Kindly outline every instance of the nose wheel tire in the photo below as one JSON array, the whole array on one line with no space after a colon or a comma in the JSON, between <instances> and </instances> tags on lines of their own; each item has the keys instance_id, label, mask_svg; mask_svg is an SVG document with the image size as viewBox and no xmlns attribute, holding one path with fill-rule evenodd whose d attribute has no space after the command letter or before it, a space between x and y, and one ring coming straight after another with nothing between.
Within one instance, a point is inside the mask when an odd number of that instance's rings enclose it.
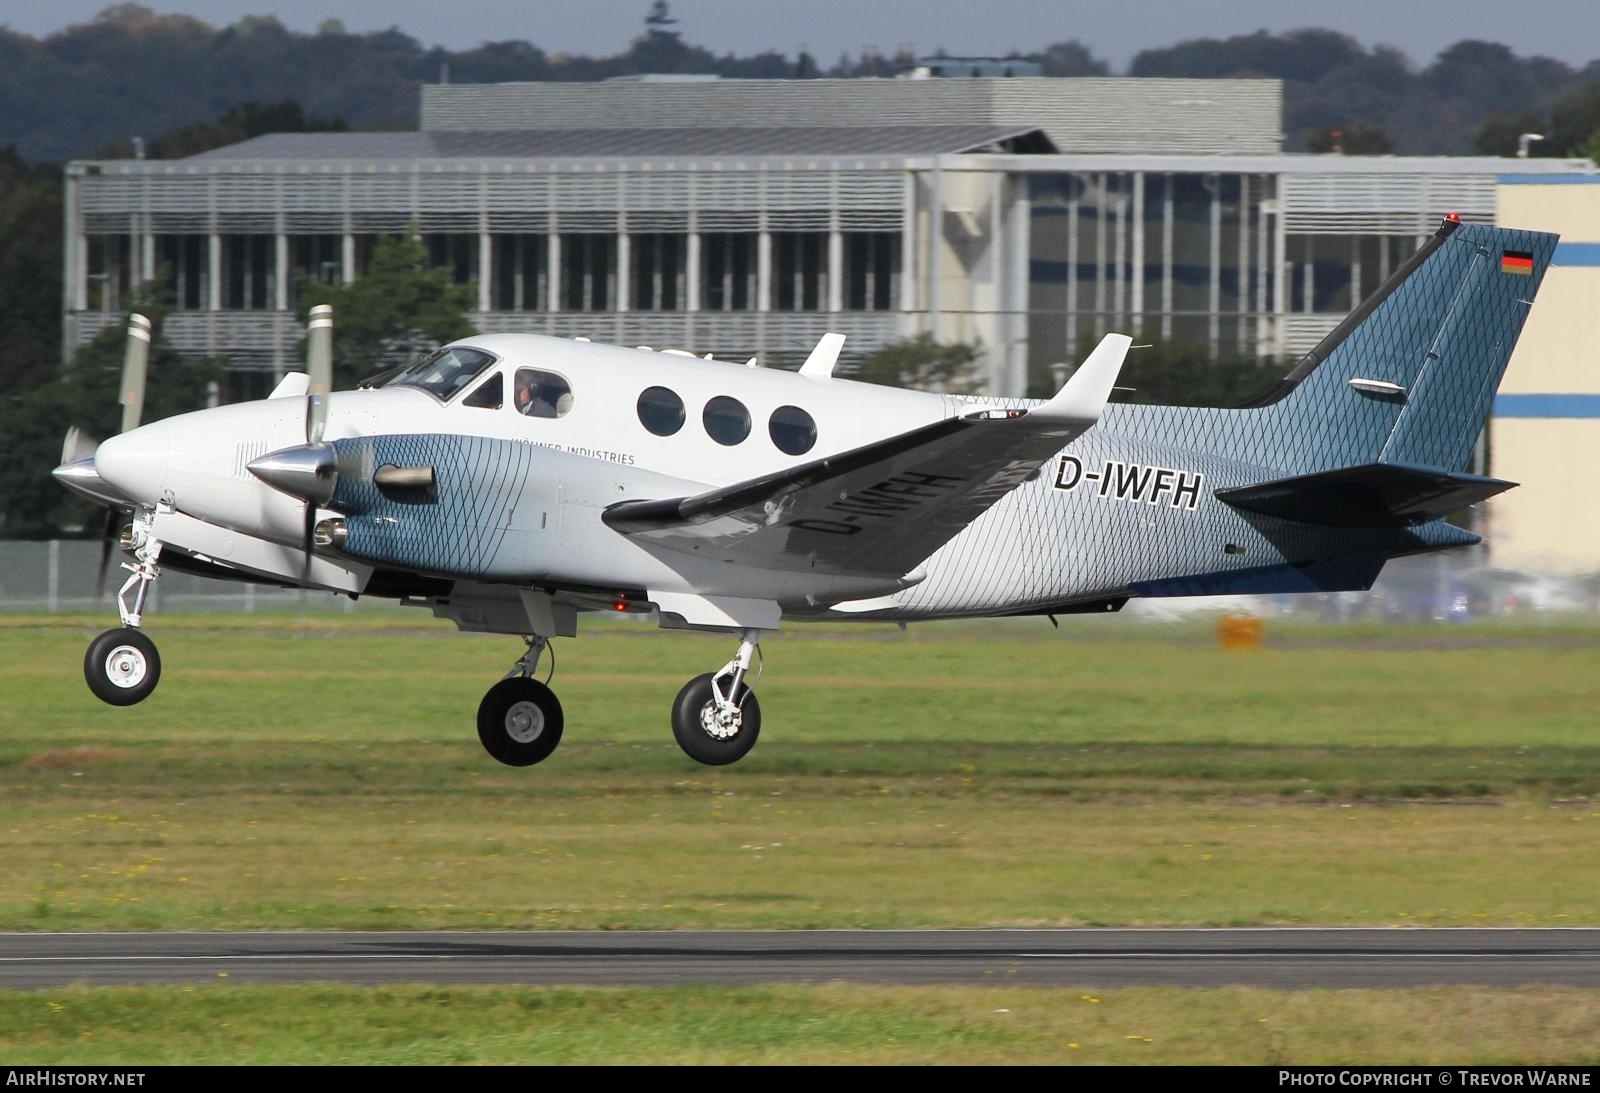
<instances>
[{"instance_id":1,"label":"nose wheel tire","mask_svg":"<svg viewBox=\"0 0 1600 1093\"><path fill-rule=\"evenodd\" d=\"M480 704L477 717L478 735L486 751L499 762L512 766L523 767L537 764L554 752L562 737L564 721L562 708L554 693L542 683L524 677L511 677L498 683L488 691Z\"/></svg>"},{"instance_id":2,"label":"nose wheel tire","mask_svg":"<svg viewBox=\"0 0 1600 1093\"><path fill-rule=\"evenodd\" d=\"M755 744L759 735L761 717L759 704L753 691L742 683L734 700L735 710L729 711L720 710L712 686L713 674L707 673L690 680L677 695L672 714L672 725L675 739L685 753L702 764L716 766L731 764L746 755Z\"/></svg>"},{"instance_id":3,"label":"nose wheel tire","mask_svg":"<svg viewBox=\"0 0 1600 1093\"><path fill-rule=\"evenodd\" d=\"M88 687L101 700L111 705L124 706L139 703L152 693L160 679L161 665L159 654L153 642L139 630L127 626L104 632L91 643L85 655L84 674Z\"/></svg>"}]
</instances>

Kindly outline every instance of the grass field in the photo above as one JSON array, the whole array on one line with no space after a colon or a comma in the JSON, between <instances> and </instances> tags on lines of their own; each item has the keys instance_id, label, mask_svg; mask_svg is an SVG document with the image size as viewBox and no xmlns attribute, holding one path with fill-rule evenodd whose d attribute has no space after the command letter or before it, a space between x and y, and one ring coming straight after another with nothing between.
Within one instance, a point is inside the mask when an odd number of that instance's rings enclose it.
<instances>
[{"instance_id":1,"label":"grass field","mask_svg":"<svg viewBox=\"0 0 1600 1093\"><path fill-rule=\"evenodd\" d=\"M1313 991L1129 989L1116 991L893 988L834 985L722 989L606 990L483 988L265 988L222 986L0 993L0 1065L189 1064L731 1063L1320 1064L1600 1064L1600 999L1594 991L1441 989L1397 991Z\"/></svg>"},{"instance_id":2,"label":"grass field","mask_svg":"<svg viewBox=\"0 0 1600 1093\"><path fill-rule=\"evenodd\" d=\"M410 614L314 621L176 617L151 620L167 666L160 690L143 706L113 710L87 695L78 668L91 627L78 620L12 619L0 626L0 926L10 929L341 927L737 927L1248 924L1600 925L1592 863L1600 831L1600 631L1583 627L1368 631L1273 628L1263 650L1220 652L1204 628L1021 624L784 634L768 642L762 743L739 766L698 768L672 744L665 711L682 680L725 659L728 640L655 633L619 624L562 646L557 688L568 711L566 742L549 762L523 771L500 767L480 751L471 722L478 698L520 648L512 639L431 635Z\"/></svg>"},{"instance_id":3,"label":"grass field","mask_svg":"<svg viewBox=\"0 0 1600 1093\"><path fill-rule=\"evenodd\" d=\"M1600 629L1505 626L1410 630L1270 626L1266 649L1222 653L1204 625L1167 630L1094 620L896 630L797 631L768 641L762 742L741 765L712 771L689 762L672 743L665 712L682 681L725 660L728 640L652 633L617 621L559 649L567 738L552 760L526 771L500 767L481 752L472 727L478 697L518 653L514 640L442 635L446 627L396 611L351 617L153 617L167 672L157 695L138 708L109 709L86 693L79 670L84 645L106 620L0 617L0 928L14 930L373 927L737 927L1241 924L1600 925L1593 861L1600 838ZM650 990L249 987L0 991L0 1063L911 1062L1596 1063L1600 1029L1597 993L1558 989L1377 991L908 989L844 985Z\"/></svg>"}]
</instances>

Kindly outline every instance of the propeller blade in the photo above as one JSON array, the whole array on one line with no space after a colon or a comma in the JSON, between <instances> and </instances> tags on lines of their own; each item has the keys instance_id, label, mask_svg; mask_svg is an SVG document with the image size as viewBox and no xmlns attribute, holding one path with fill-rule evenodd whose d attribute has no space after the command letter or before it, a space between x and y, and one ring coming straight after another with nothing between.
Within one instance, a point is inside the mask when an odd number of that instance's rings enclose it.
<instances>
[{"instance_id":1,"label":"propeller blade","mask_svg":"<svg viewBox=\"0 0 1600 1093\"><path fill-rule=\"evenodd\" d=\"M327 416L327 397L323 395L308 395L306 405L305 433L308 444L320 444L325 432Z\"/></svg>"},{"instance_id":2,"label":"propeller blade","mask_svg":"<svg viewBox=\"0 0 1600 1093\"><path fill-rule=\"evenodd\" d=\"M302 544L303 550L303 561L302 586L308 586L311 570L317 509L315 504L307 502L304 509L303 536Z\"/></svg>"},{"instance_id":3,"label":"propeller blade","mask_svg":"<svg viewBox=\"0 0 1600 1093\"><path fill-rule=\"evenodd\" d=\"M311 308L308 331L308 372L306 435L308 443L320 443L325 431L328 408L328 397L331 393L332 379L332 355L333 311L330 305L322 304Z\"/></svg>"},{"instance_id":4,"label":"propeller blade","mask_svg":"<svg viewBox=\"0 0 1600 1093\"><path fill-rule=\"evenodd\" d=\"M320 446L325 432L332 377L332 335L333 313L331 305L321 304L313 307L310 312L308 330L306 437L308 444ZM302 542L303 563L302 572L302 585L309 585L316 518L316 504L309 501L304 506Z\"/></svg>"},{"instance_id":5,"label":"propeller blade","mask_svg":"<svg viewBox=\"0 0 1600 1093\"><path fill-rule=\"evenodd\" d=\"M333 310L331 305L322 304L311 308L308 330L308 374L311 394L328 394L332 389L332 356Z\"/></svg>"},{"instance_id":6,"label":"propeller blade","mask_svg":"<svg viewBox=\"0 0 1600 1093\"><path fill-rule=\"evenodd\" d=\"M100 560L97 572L96 594L95 599L97 603L104 597L106 582L106 574L113 548L120 540L120 530L119 526L121 514L116 510L108 508L101 540Z\"/></svg>"},{"instance_id":7,"label":"propeller blade","mask_svg":"<svg viewBox=\"0 0 1600 1093\"><path fill-rule=\"evenodd\" d=\"M65 435L60 461L63 465L73 463L92 456L99 445L98 441L76 425L69 427Z\"/></svg>"},{"instance_id":8,"label":"propeller blade","mask_svg":"<svg viewBox=\"0 0 1600 1093\"><path fill-rule=\"evenodd\" d=\"M119 401L123 408L121 432L127 432L140 426L145 398L148 358L151 340L151 323L145 316L136 313L129 316L128 334Z\"/></svg>"}]
</instances>

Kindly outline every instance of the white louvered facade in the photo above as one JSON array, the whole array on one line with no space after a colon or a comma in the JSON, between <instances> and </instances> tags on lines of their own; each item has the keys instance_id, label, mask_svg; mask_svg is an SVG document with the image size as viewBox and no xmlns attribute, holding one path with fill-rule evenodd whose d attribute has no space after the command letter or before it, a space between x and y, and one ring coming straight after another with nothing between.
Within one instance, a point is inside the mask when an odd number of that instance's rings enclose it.
<instances>
[{"instance_id":1,"label":"white louvered facade","mask_svg":"<svg viewBox=\"0 0 1600 1093\"><path fill-rule=\"evenodd\" d=\"M880 345L921 332L980 344L990 391L1044 390L1089 341L1110 330L1202 346L1215 358L1294 357L1310 348L1452 211L1469 220L1493 220L1496 177L1527 168L1529 161L1455 158L1303 156L1278 153L1280 87L1272 80L1023 79L524 84L424 88L422 133L271 136L189 160L76 163L69 166L65 326L70 346L119 321L131 289L165 275L179 303L164 332L184 352L228 355L253 392L296 364L295 278L349 281L359 276L376 237L417 227L436 261L476 294L475 322L484 330L530 330L795 365L826 330L847 333L846 367ZM662 155L678 132L706 147L750 149L747 154ZM570 132L571 154L475 155L520 147L559 151ZM1592 165L1541 159L1539 173L1593 171ZM797 146L834 148L829 154L783 154L787 125ZM577 149L632 147L650 152L596 156ZM1027 154L1011 138L1033 132Z\"/></svg>"}]
</instances>

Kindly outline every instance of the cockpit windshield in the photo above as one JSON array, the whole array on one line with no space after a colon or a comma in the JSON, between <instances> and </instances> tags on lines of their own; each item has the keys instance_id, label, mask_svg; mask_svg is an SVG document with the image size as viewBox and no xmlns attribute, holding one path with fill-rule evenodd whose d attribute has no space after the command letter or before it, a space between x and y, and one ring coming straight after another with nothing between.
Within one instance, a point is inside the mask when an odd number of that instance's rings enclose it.
<instances>
[{"instance_id":1,"label":"cockpit windshield","mask_svg":"<svg viewBox=\"0 0 1600 1093\"><path fill-rule=\"evenodd\" d=\"M385 387L410 386L423 388L443 401L448 401L494 362L495 358L483 351L461 346L444 347L404 370L384 384Z\"/></svg>"}]
</instances>

